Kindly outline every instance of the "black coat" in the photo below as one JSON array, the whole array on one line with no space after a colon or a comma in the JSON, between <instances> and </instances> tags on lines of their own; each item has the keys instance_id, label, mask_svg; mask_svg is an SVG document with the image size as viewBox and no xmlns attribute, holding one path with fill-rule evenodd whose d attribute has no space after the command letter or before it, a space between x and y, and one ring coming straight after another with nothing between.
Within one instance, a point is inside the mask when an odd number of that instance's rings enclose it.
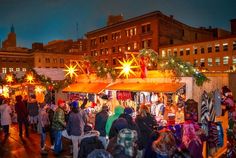
<instances>
[{"instance_id":1,"label":"black coat","mask_svg":"<svg viewBox=\"0 0 236 158\"><path fill-rule=\"evenodd\" d=\"M106 136L106 133L105 128L108 117L109 116L107 111L106 110L102 110L102 111L96 114L95 119L95 130L99 131L100 132L100 136Z\"/></svg>"},{"instance_id":2,"label":"black coat","mask_svg":"<svg viewBox=\"0 0 236 158\"><path fill-rule=\"evenodd\" d=\"M82 139L80 146L80 148L78 156L80 158L86 158L88 155L89 154L94 150L97 149L104 149L104 147L102 143L98 138L97 136L92 136L90 137L89 137Z\"/></svg>"},{"instance_id":3,"label":"black coat","mask_svg":"<svg viewBox=\"0 0 236 158\"><path fill-rule=\"evenodd\" d=\"M138 126L140 130L141 137L140 138L139 149L141 149L145 148L147 144L150 137L150 136L154 130L154 129L157 125L157 123L155 119L149 114L145 117L143 117L139 115L138 114L135 121Z\"/></svg>"}]
</instances>

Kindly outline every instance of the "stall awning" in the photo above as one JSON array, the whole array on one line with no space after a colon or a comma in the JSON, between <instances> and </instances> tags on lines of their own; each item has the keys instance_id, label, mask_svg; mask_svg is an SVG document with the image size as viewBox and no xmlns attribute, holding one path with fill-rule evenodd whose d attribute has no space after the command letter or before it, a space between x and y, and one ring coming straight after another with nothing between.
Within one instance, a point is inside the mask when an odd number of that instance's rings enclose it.
<instances>
[{"instance_id":1,"label":"stall awning","mask_svg":"<svg viewBox=\"0 0 236 158\"><path fill-rule=\"evenodd\" d=\"M86 82L88 83L81 83L83 82L80 83L72 84L63 89L63 92L73 92L88 93L93 93L98 94L104 90L106 86L107 87L110 84L108 83L92 83Z\"/></svg>"},{"instance_id":2,"label":"stall awning","mask_svg":"<svg viewBox=\"0 0 236 158\"><path fill-rule=\"evenodd\" d=\"M182 88L185 84L183 83L116 83L112 85L111 85L105 88L108 90L112 90L129 91L138 91L155 92L173 93L175 92Z\"/></svg>"}]
</instances>

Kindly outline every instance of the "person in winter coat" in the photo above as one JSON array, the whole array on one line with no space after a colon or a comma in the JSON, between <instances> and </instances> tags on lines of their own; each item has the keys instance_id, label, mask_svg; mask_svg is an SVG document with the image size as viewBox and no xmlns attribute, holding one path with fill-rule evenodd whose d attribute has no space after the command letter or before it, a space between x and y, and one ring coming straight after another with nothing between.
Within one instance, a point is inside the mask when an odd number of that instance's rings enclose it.
<instances>
[{"instance_id":1,"label":"person in winter coat","mask_svg":"<svg viewBox=\"0 0 236 158\"><path fill-rule=\"evenodd\" d=\"M81 138L81 134L82 136L84 132L85 121L84 123L83 117L81 111L78 107L78 103L77 101L73 101L71 104L72 106L72 110L69 116L67 127L67 131L69 136L71 136L73 147L73 158L77 158L78 156L78 145Z\"/></svg>"},{"instance_id":2,"label":"person in winter coat","mask_svg":"<svg viewBox=\"0 0 236 158\"><path fill-rule=\"evenodd\" d=\"M2 125L5 136L6 138L9 134L9 126L11 123L11 115L12 111L10 107L7 103L7 100L3 98L0 98L0 111L1 121L1 125Z\"/></svg>"},{"instance_id":3,"label":"person in winter coat","mask_svg":"<svg viewBox=\"0 0 236 158\"><path fill-rule=\"evenodd\" d=\"M106 149L107 143L106 139L106 135L105 126L109 115L108 112L108 107L109 106L105 105L103 107L102 105L102 110L98 113L96 114L95 119L95 127L94 129L100 132L100 134L99 138L102 142L104 146L105 150Z\"/></svg>"},{"instance_id":4,"label":"person in winter coat","mask_svg":"<svg viewBox=\"0 0 236 158\"><path fill-rule=\"evenodd\" d=\"M78 157L81 158L86 158L90 153L96 149L104 149L104 147L102 143L98 138L99 138L99 134L101 134L97 131L96 130L92 130L92 126L91 126L88 124L87 124L84 129L84 134L85 135L81 136L80 147Z\"/></svg>"},{"instance_id":5,"label":"person in winter coat","mask_svg":"<svg viewBox=\"0 0 236 158\"><path fill-rule=\"evenodd\" d=\"M120 106L116 106L114 111L115 113L109 117L108 118L106 124L105 131L106 129L106 135L109 136L110 131L113 121L117 119L124 111L124 108L123 107L119 105Z\"/></svg>"},{"instance_id":6,"label":"person in winter coat","mask_svg":"<svg viewBox=\"0 0 236 158\"><path fill-rule=\"evenodd\" d=\"M154 129L155 128L157 127L157 123L154 117L150 114L149 109L146 105L141 105L140 110L139 108L139 113L136 117L135 121L138 126L140 130L141 136L139 140L140 141L139 146L139 150L141 150L145 148L147 144L149 138Z\"/></svg>"},{"instance_id":7,"label":"person in winter coat","mask_svg":"<svg viewBox=\"0 0 236 158\"><path fill-rule=\"evenodd\" d=\"M22 132L23 134L22 128L23 123L25 127L25 133L26 137L29 137L28 126L28 112L26 107L22 100L22 96L21 95L17 95L19 96L16 96L16 99L15 110L17 114L17 119L19 127L19 136L22 137Z\"/></svg>"},{"instance_id":8,"label":"person in winter coat","mask_svg":"<svg viewBox=\"0 0 236 158\"><path fill-rule=\"evenodd\" d=\"M203 150L203 144L201 140L198 136L195 131L194 124L190 122L185 122L183 126L183 135L182 140L183 144L182 148L184 149L185 147L189 152L192 158L203 158L202 152Z\"/></svg>"},{"instance_id":9,"label":"person in winter coat","mask_svg":"<svg viewBox=\"0 0 236 158\"><path fill-rule=\"evenodd\" d=\"M48 106L44 104L41 104L39 114L39 130L41 134L41 154L47 154L47 151L45 149L46 136L46 132L50 131L49 130L50 124L49 117L47 111Z\"/></svg>"},{"instance_id":10,"label":"person in winter coat","mask_svg":"<svg viewBox=\"0 0 236 158\"><path fill-rule=\"evenodd\" d=\"M155 129L155 132L154 130L152 134L151 134L149 139L148 140L147 146L146 147L144 151L143 158L155 158L157 157L157 153L153 150L152 146L153 142L157 140L159 136L159 131L158 133Z\"/></svg>"},{"instance_id":11,"label":"person in winter coat","mask_svg":"<svg viewBox=\"0 0 236 158\"><path fill-rule=\"evenodd\" d=\"M109 135L113 136L109 139L109 143L107 147L107 152L108 150L111 154L112 153L114 149L117 144L117 137L119 133L119 131L123 129L128 128L128 121L127 123L126 119L122 118L119 118L113 122L112 127L110 132L111 134Z\"/></svg>"},{"instance_id":12,"label":"person in winter coat","mask_svg":"<svg viewBox=\"0 0 236 158\"><path fill-rule=\"evenodd\" d=\"M55 136L54 134L55 139L54 150L55 154L57 155L61 152L62 148L62 132L65 128L66 127L65 116L64 108L65 106L65 101L60 99L58 101L58 107L55 112L53 118L52 124L52 128L54 132Z\"/></svg>"},{"instance_id":13,"label":"person in winter coat","mask_svg":"<svg viewBox=\"0 0 236 158\"><path fill-rule=\"evenodd\" d=\"M132 130L135 130L137 132L138 136L139 139L141 136L140 130L138 126L134 120L133 121L133 116L134 110L132 108L128 107L127 106L124 110L124 112L125 113L121 114L119 118L123 118L126 119L127 123L128 121L128 128Z\"/></svg>"},{"instance_id":14,"label":"person in winter coat","mask_svg":"<svg viewBox=\"0 0 236 158\"><path fill-rule=\"evenodd\" d=\"M51 147L50 147L53 151L54 147L54 143L55 137L54 136L54 132L52 128L52 124L54 113L54 112L57 108L57 106L53 104L52 103L47 111L50 123L49 135L50 139Z\"/></svg>"},{"instance_id":15,"label":"person in winter coat","mask_svg":"<svg viewBox=\"0 0 236 158\"><path fill-rule=\"evenodd\" d=\"M170 130L163 128L165 129L160 130L159 133L160 134L156 141L154 141L152 145L153 149L156 152L157 156L155 157L160 158L172 158L172 157L176 151L177 149L177 148L174 136Z\"/></svg>"},{"instance_id":16,"label":"person in winter coat","mask_svg":"<svg viewBox=\"0 0 236 158\"><path fill-rule=\"evenodd\" d=\"M31 126L34 131L37 131L38 115L39 113L39 108L38 103L36 99L36 96L35 95L31 95L29 102L27 104L27 108L29 115L29 121Z\"/></svg>"}]
</instances>

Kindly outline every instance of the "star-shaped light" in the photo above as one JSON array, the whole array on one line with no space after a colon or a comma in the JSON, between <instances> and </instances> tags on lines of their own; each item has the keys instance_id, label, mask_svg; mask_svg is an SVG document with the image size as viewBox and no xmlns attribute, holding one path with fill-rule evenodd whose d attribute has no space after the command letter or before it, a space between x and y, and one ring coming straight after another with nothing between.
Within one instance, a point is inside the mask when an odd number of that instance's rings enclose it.
<instances>
[{"instance_id":1,"label":"star-shaped light","mask_svg":"<svg viewBox=\"0 0 236 158\"><path fill-rule=\"evenodd\" d=\"M28 73L30 74L27 74L26 78L27 82L31 83L30 84L34 81L34 77L32 73Z\"/></svg>"},{"instance_id":2,"label":"star-shaped light","mask_svg":"<svg viewBox=\"0 0 236 158\"><path fill-rule=\"evenodd\" d=\"M123 66L117 67L115 68L118 69L122 69L122 70L119 75L118 77L121 77L119 76L123 75L127 78L128 78L130 74L136 75L132 69L133 68L139 68L139 66L133 65L132 65L134 61L134 59L130 60L129 59L127 60L123 59L123 62L119 60L117 61Z\"/></svg>"},{"instance_id":3,"label":"star-shaped light","mask_svg":"<svg viewBox=\"0 0 236 158\"><path fill-rule=\"evenodd\" d=\"M67 69L63 71L66 71L67 72L65 76L69 75L72 79L75 74L75 76L79 76L75 73L79 70L77 69L76 68L77 65L72 66L70 63L70 66L65 65Z\"/></svg>"},{"instance_id":4,"label":"star-shaped light","mask_svg":"<svg viewBox=\"0 0 236 158\"><path fill-rule=\"evenodd\" d=\"M35 90L36 93L40 93L44 91L45 89L45 88L41 86L37 86L36 85Z\"/></svg>"},{"instance_id":5,"label":"star-shaped light","mask_svg":"<svg viewBox=\"0 0 236 158\"><path fill-rule=\"evenodd\" d=\"M7 76L6 74L6 81L9 83L13 82L13 75L12 74L8 74Z\"/></svg>"}]
</instances>

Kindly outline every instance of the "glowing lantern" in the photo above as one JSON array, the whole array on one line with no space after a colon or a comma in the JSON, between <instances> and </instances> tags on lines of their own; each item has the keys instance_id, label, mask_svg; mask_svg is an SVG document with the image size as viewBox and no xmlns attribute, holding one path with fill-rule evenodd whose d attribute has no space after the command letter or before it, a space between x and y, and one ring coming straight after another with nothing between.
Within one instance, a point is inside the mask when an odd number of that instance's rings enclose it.
<instances>
[{"instance_id":1,"label":"glowing lantern","mask_svg":"<svg viewBox=\"0 0 236 158\"><path fill-rule=\"evenodd\" d=\"M133 72L132 68L139 68L139 66L132 66L132 65L134 61L134 59L130 60L127 60L123 59L123 62L119 60L118 59L119 63L123 66L120 67L116 67L116 69L122 69L122 70L119 75L118 77L121 77L119 76L124 75L127 79L129 77L130 73L134 75L135 75L134 70Z\"/></svg>"},{"instance_id":2,"label":"glowing lantern","mask_svg":"<svg viewBox=\"0 0 236 158\"><path fill-rule=\"evenodd\" d=\"M66 71L67 72L65 76L69 75L72 79L73 77L74 76L79 76L75 73L79 70L77 69L76 68L77 65L73 66L71 65L69 66L65 65L67 69L63 71Z\"/></svg>"}]
</instances>

